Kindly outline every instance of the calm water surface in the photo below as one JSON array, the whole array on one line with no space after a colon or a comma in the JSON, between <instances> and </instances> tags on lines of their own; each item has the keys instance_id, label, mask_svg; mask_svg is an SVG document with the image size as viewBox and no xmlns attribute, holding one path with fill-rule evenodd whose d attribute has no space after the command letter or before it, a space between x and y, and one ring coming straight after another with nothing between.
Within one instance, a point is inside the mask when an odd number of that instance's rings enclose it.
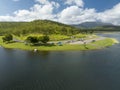
<instances>
[{"instance_id":1,"label":"calm water surface","mask_svg":"<svg viewBox=\"0 0 120 90\"><path fill-rule=\"evenodd\" d=\"M111 47L100 50L86 51L80 51L50 52L42 52L34 53L29 51L15 50L0 48L0 90L120 90L120 44L118 44ZM112 37L117 38L120 42L120 33L113 33L111 34L104 34L101 36Z\"/></svg>"}]
</instances>

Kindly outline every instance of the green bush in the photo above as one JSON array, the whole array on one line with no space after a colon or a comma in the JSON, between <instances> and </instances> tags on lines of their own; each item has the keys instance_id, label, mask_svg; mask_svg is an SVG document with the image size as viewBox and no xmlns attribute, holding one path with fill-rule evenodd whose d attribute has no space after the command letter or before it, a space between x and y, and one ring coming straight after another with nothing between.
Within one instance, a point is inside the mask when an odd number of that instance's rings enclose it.
<instances>
[{"instance_id":1,"label":"green bush","mask_svg":"<svg viewBox=\"0 0 120 90\"><path fill-rule=\"evenodd\" d=\"M11 34L7 34L2 38L3 42L9 42L13 40L13 36Z\"/></svg>"},{"instance_id":2,"label":"green bush","mask_svg":"<svg viewBox=\"0 0 120 90\"><path fill-rule=\"evenodd\" d=\"M28 36L30 37L27 37L26 41L25 39L26 43L33 44L33 45L38 43L39 42L38 38L34 36L35 37L32 36Z\"/></svg>"},{"instance_id":3,"label":"green bush","mask_svg":"<svg viewBox=\"0 0 120 90\"><path fill-rule=\"evenodd\" d=\"M41 42L45 44L50 40L49 36L47 35L43 36L42 37Z\"/></svg>"},{"instance_id":4,"label":"green bush","mask_svg":"<svg viewBox=\"0 0 120 90\"><path fill-rule=\"evenodd\" d=\"M50 37L46 35L44 36L37 37L35 36L31 36L27 37L26 41L25 39L26 44L35 45L37 45L41 42L45 44L51 39L48 38Z\"/></svg>"}]
</instances>

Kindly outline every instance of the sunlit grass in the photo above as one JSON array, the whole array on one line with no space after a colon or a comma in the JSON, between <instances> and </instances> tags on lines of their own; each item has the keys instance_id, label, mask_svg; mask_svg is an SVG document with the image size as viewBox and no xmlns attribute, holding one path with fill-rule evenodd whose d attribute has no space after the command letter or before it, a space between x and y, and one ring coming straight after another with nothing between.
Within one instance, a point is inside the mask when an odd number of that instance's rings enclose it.
<instances>
[{"instance_id":1,"label":"sunlit grass","mask_svg":"<svg viewBox=\"0 0 120 90\"><path fill-rule=\"evenodd\" d=\"M49 35L50 39L50 41L55 41L66 40L71 39L71 36L63 35L55 34L51 34L53 35ZM39 37L44 35L40 34L39 34L35 33L37 34L33 34L23 35L17 36L13 35L14 37L15 38L19 40L25 41L24 40L29 36L34 36ZM89 35L83 34L77 34L72 36L75 36L77 38L84 38L88 36Z\"/></svg>"},{"instance_id":2,"label":"sunlit grass","mask_svg":"<svg viewBox=\"0 0 120 90\"><path fill-rule=\"evenodd\" d=\"M23 49L21 50L32 50L37 49L41 51L59 51L63 50L61 51L68 50L90 50L99 49L109 46L113 45L117 40L115 38L114 40L110 38L109 38L102 40L97 41L92 43L86 44L88 45L80 44L75 45L65 44L62 46L54 45L56 46L32 46L26 45L23 43L18 43L20 42L6 44L2 42L2 36L0 36L0 45L6 48Z\"/></svg>"}]
</instances>

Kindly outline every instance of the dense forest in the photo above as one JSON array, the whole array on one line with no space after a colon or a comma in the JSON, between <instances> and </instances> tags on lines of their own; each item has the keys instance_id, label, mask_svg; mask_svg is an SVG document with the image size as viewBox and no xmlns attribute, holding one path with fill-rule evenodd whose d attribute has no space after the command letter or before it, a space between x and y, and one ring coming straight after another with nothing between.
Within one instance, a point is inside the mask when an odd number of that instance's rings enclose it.
<instances>
[{"instance_id":1,"label":"dense forest","mask_svg":"<svg viewBox=\"0 0 120 90\"><path fill-rule=\"evenodd\" d=\"M33 33L46 34L50 34L48 35L52 34L56 34L67 35L71 35L76 34L80 32L80 30L76 28L69 25L67 25L60 23L48 20L34 20L36 21L26 22L0 22L0 34L3 35L7 33L12 34L19 36L20 34L24 35Z\"/></svg>"}]
</instances>

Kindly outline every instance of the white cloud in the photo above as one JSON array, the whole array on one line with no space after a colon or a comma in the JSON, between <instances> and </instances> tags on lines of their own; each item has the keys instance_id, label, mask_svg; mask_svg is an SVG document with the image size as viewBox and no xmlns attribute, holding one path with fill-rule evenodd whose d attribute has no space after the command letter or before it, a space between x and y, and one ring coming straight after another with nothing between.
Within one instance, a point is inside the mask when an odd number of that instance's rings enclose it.
<instances>
[{"instance_id":1,"label":"white cloud","mask_svg":"<svg viewBox=\"0 0 120 90\"><path fill-rule=\"evenodd\" d=\"M55 2L51 1L53 2L49 2L48 0L36 0L38 3L34 5L34 6L29 9L31 10L19 10L15 12L14 13L17 21L20 21L18 20L23 21L30 21L36 19L48 19L53 20L55 16L53 13L53 10L59 7L59 4Z\"/></svg>"},{"instance_id":2,"label":"white cloud","mask_svg":"<svg viewBox=\"0 0 120 90\"><path fill-rule=\"evenodd\" d=\"M0 21L13 21L14 18L11 16L8 15L4 16L0 16Z\"/></svg>"},{"instance_id":3,"label":"white cloud","mask_svg":"<svg viewBox=\"0 0 120 90\"><path fill-rule=\"evenodd\" d=\"M113 7L113 8L100 13L98 13L98 19L102 21L103 22L107 22L112 23L118 25L120 25L120 3L118 3L118 4Z\"/></svg>"},{"instance_id":4,"label":"white cloud","mask_svg":"<svg viewBox=\"0 0 120 90\"><path fill-rule=\"evenodd\" d=\"M65 4L72 5L76 5L80 7L83 7L84 5L84 4L83 0L66 0Z\"/></svg>"},{"instance_id":5,"label":"white cloud","mask_svg":"<svg viewBox=\"0 0 120 90\"><path fill-rule=\"evenodd\" d=\"M37 3L32 7L28 10L23 10L25 9L16 11L13 13L15 15L11 16L7 15L9 16L0 16L0 21L31 21L37 19L48 19L53 20L56 15L53 14L54 9L58 8L59 6L59 4L55 2L51 1L53 2L49 2L48 0L35 0L39 3Z\"/></svg>"},{"instance_id":6,"label":"white cloud","mask_svg":"<svg viewBox=\"0 0 120 90\"><path fill-rule=\"evenodd\" d=\"M110 23L117 25L120 25L120 3L118 3L118 4L113 7L113 8L106 10L102 12L96 12L96 9L92 8L84 8L77 6L79 5L74 6L70 6L66 8L60 13L58 14L60 14L59 17L59 21L67 24L76 24L84 22L93 21L99 21L103 22ZM70 2L68 3L72 2L72 0L67 0Z\"/></svg>"},{"instance_id":7,"label":"white cloud","mask_svg":"<svg viewBox=\"0 0 120 90\"><path fill-rule=\"evenodd\" d=\"M96 16L92 16L96 14L96 13L95 9L86 9L80 8L77 6L71 6L69 7L68 7L61 12L59 16L59 21L67 24L75 24L80 23L86 21L95 21Z\"/></svg>"},{"instance_id":8,"label":"white cloud","mask_svg":"<svg viewBox=\"0 0 120 90\"><path fill-rule=\"evenodd\" d=\"M120 3L119 3L112 8L104 11L102 12L96 12L96 9L92 8L85 8L84 6L84 2L81 0L66 0L65 3L66 4L68 4L67 7L57 13L54 13L54 10L57 10L60 6L60 4L56 2L49 0L35 0L36 2L36 4L29 8L31 9L27 10L26 9L14 11L12 16L8 15L4 16L0 16L0 21L31 21L37 19L46 19L58 21L66 24L76 24L88 21L99 21L111 23L118 25L120 25Z\"/></svg>"},{"instance_id":9,"label":"white cloud","mask_svg":"<svg viewBox=\"0 0 120 90\"><path fill-rule=\"evenodd\" d=\"M34 0L37 2L44 5L47 4L51 4L58 8L60 6L57 2L51 1L51 2L48 0Z\"/></svg>"},{"instance_id":10,"label":"white cloud","mask_svg":"<svg viewBox=\"0 0 120 90\"><path fill-rule=\"evenodd\" d=\"M41 4L49 4L49 1L47 0L36 0L36 2L39 2Z\"/></svg>"}]
</instances>

